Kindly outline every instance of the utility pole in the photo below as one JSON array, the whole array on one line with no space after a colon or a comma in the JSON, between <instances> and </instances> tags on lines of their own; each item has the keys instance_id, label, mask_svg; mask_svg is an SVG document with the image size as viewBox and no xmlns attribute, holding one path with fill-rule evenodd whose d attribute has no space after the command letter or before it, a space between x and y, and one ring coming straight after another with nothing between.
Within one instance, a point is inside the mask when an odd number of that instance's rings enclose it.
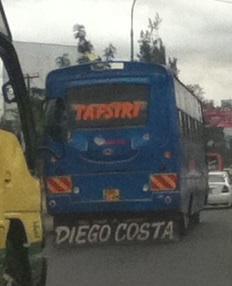
<instances>
[{"instance_id":1,"label":"utility pole","mask_svg":"<svg viewBox=\"0 0 232 286\"><path fill-rule=\"evenodd\" d=\"M136 0L133 0L132 6L131 9L131 61L135 60L134 59L134 37L133 24L133 20L134 8Z\"/></svg>"}]
</instances>

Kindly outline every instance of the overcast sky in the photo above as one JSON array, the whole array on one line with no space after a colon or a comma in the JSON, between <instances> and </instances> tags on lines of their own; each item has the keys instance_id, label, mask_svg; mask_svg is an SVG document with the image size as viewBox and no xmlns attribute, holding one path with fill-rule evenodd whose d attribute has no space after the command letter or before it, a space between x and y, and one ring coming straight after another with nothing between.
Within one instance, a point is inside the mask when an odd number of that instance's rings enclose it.
<instances>
[{"instance_id":1,"label":"overcast sky","mask_svg":"<svg viewBox=\"0 0 232 286\"><path fill-rule=\"evenodd\" d=\"M206 99L213 99L218 106L221 99L232 99L232 0L220 2L213 0L137 0L134 9L134 34L135 58L138 51L138 41L141 30L147 30L148 18L154 19L155 14L158 13L162 19L159 32L166 48L167 57L178 57L179 78L186 84L200 84L204 90ZM105 47L112 43L117 49L116 59L130 60L130 14L133 0L6 0L2 0L12 32L14 40L20 41L41 42L76 45L72 29L75 24L81 24L85 26L87 33L87 39L91 41L97 54L101 55Z\"/></svg>"}]
</instances>

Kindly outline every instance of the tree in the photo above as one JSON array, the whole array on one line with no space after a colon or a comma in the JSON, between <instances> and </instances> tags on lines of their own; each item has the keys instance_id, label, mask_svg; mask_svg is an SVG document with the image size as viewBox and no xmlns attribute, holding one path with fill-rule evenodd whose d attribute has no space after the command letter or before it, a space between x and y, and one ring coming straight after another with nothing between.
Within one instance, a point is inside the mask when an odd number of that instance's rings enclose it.
<instances>
[{"instance_id":1,"label":"tree","mask_svg":"<svg viewBox=\"0 0 232 286\"><path fill-rule=\"evenodd\" d=\"M221 100L221 108L226 109L232 109L232 100L230 99L226 99L228 100Z\"/></svg>"},{"instance_id":2,"label":"tree","mask_svg":"<svg viewBox=\"0 0 232 286\"><path fill-rule=\"evenodd\" d=\"M141 62L148 62L162 64L166 64L166 54L165 47L161 38L159 37L158 32L160 24L162 20L157 12L153 21L149 18L148 23L148 31L147 29L144 33L143 29L140 34L140 39L138 40L139 44L140 51L139 52L138 57Z\"/></svg>"},{"instance_id":3,"label":"tree","mask_svg":"<svg viewBox=\"0 0 232 286\"><path fill-rule=\"evenodd\" d=\"M187 88L200 100L204 109L213 109L215 108L214 103L214 101L210 100L206 100L204 97L204 95L205 93L203 88L198 84L193 84L195 85L186 85Z\"/></svg>"},{"instance_id":4,"label":"tree","mask_svg":"<svg viewBox=\"0 0 232 286\"><path fill-rule=\"evenodd\" d=\"M75 24L73 28L74 34L74 38L78 40L77 47L77 52L81 54L80 58L76 59L79 64L86 63L96 61L98 61L102 59L94 53L94 48L91 42L86 39L86 35L85 26L77 24Z\"/></svg>"},{"instance_id":5,"label":"tree","mask_svg":"<svg viewBox=\"0 0 232 286\"><path fill-rule=\"evenodd\" d=\"M171 59L169 56L168 65L172 71L175 77L178 78L179 73L179 69L177 67L177 61L178 59L174 57Z\"/></svg>"},{"instance_id":6,"label":"tree","mask_svg":"<svg viewBox=\"0 0 232 286\"><path fill-rule=\"evenodd\" d=\"M105 59L105 61L111 61L115 58L116 50L116 49L110 42L109 46L104 49L103 59L104 57Z\"/></svg>"},{"instance_id":7,"label":"tree","mask_svg":"<svg viewBox=\"0 0 232 286\"><path fill-rule=\"evenodd\" d=\"M66 53L63 54L63 55L56 58L56 64L58 67L59 68L70 66L71 64L69 57L70 56Z\"/></svg>"},{"instance_id":8,"label":"tree","mask_svg":"<svg viewBox=\"0 0 232 286\"><path fill-rule=\"evenodd\" d=\"M195 85L186 85L189 90L201 101L205 100L204 99L204 96L203 96L205 93L202 87L198 84L193 84Z\"/></svg>"},{"instance_id":9,"label":"tree","mask_svg":"<svg viewBox=\"0 0 232 286\"><path fill-rule=\"evenodd\" d=\"M208 100L204 99L202 103L203 103L203 108L206 109L215 109L216 108L213 100Z\"/></svg>"}]
</instances>

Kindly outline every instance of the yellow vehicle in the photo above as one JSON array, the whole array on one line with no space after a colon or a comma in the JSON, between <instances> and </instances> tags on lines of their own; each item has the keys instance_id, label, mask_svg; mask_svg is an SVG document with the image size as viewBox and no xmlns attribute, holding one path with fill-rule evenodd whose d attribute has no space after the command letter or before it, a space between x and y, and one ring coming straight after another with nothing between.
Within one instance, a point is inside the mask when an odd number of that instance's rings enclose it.
<instances>
[{"instance_id":1,"label":"yellow vehicle","mask_svg":"<svg viewBox=\"0 0 232 286\"><path fill-rule=\"evenodd\" d=\"M39 181L31 176L28 170L21 147L16 136L4 130L0 130L0 154L1 158L0 171L0 245L2 286L6 280L8 284L12 281L12 285L39 285L44 274L42 253L41 249L42 235L42 229L40 211L41 202ZM37 284L32 284L32 278L38 282ZM16 280L18 284L16 284L13 280Z\"/></svg>"},{"instance_id":2,"label":"yellow vehicle","mask_svg":"<svg viewBox=\"0 0 232 286\"><path fill-rule=\"evenodd\" d=\"M15 122L20 124L24 145L22 146L14 133L1 129L2 119L0 123L0 286L4 285L9 286L40 286L45 285L46 275L46 262L43 256L43 234L41 214L41 193L39 181L36 177L35 150L35 134L32 113L30 109L30 104L23 76L16 52L12 44L11 35L4 12L1 1L0 2L0 85L2 87L2 94L4 97L4 101L16 106L20 115Z\"/></svg>"}]
</instances>

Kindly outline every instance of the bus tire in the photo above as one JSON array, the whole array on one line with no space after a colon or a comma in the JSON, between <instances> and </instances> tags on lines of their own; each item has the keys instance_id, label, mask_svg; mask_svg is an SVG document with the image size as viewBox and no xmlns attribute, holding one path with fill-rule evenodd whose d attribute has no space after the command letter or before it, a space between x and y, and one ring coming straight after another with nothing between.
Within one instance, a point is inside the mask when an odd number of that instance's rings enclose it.
<instances>
[{"instance_id":1,"label":"bus tire","mask_svg":"<svg viewBox=\"0 0 232 286\"><path fill-rule=\"evenodd\" d=\"M196 212L198 213L195 213L190 216L190 220L191 224L196 225L200 223L200 212Z\"/></svg>"},{"instance_id":2,"label":"bus tire","mask_svg":"<svg viewBox=\"0 0 232 286\"><path fill-rule=\"evenodd\" d=\"M190 215L183 213L180 214L179 225L179 230L180 236L184 236L186 235L188 230L189 230L190 225L190 221L189 216Z\"/></svg>"},{"instance_id":3,"label":"bus tire","mask_svg":"<svg viewBox=\"0 0 232 286\"><path fill-rule=\"evenodd\" d=\"M22 223L18 221L11 222L9 231L7 237L6 245L5 268L5 272L4 276L8 279L5 279L5 286L31 286L31 274L30 265L28 257L28 248L24 247L25 239L25 232L22 227Z\"/></svg>"},{"instance_id":4,"label":"bus tire","mask_svg":"<svg viewBox=\"0 0 232 286\"><path fill-rule=\"evenodd\" d=\"M191 226L192 223L191 218L191 216L192 202L193 198L191 194L188 207L188 212L186 213L181 213L180 216L180 220L179 224L180 234L181 236L186 235Z\"/></svg>"}]
</instances>

